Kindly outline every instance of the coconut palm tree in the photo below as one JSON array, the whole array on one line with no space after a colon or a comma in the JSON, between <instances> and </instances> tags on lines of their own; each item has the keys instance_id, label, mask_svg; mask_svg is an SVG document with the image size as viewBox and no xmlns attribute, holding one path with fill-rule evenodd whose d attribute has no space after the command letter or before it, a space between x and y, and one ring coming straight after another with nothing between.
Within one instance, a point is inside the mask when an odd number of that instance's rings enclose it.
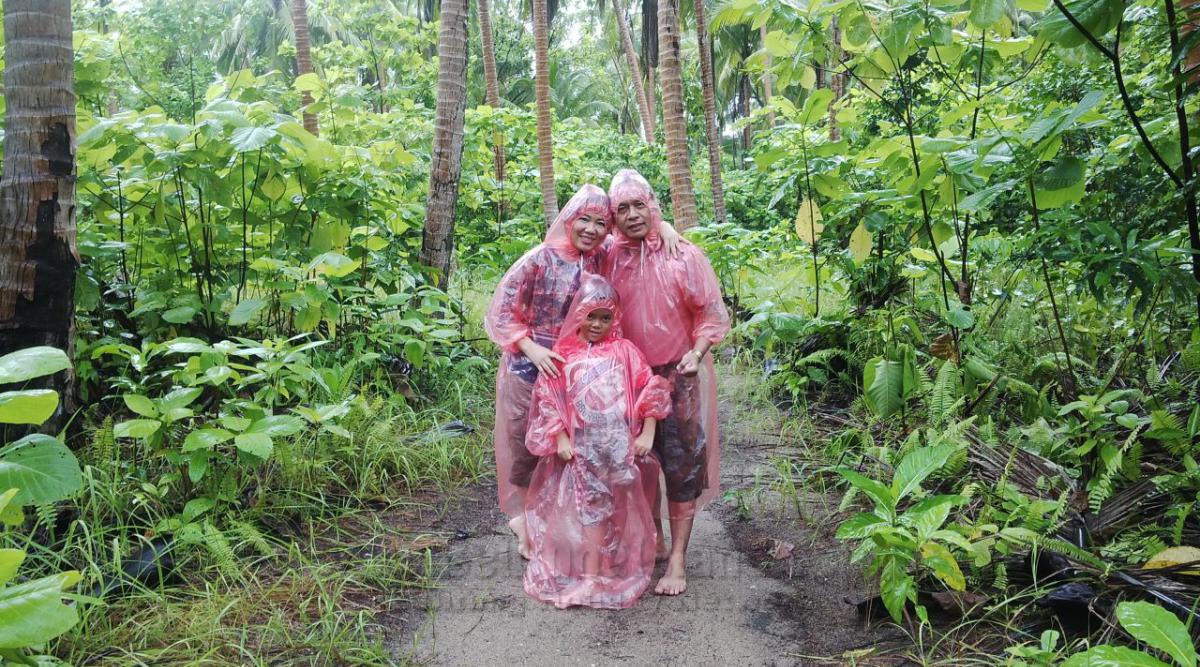
<instances>
[{"instance_id":1,"label":"coconut palm tree","mask_svg":"<svg viewBox=\"0 0 1200 667\"><path fill-rule=\"evenodd\" d=\"M535 87L537 138L540 182L543 199L543 211L547 226L551 225L558 212L553 162L552 115L550 92L550 73L548 49L549 33L549 21L547 7L547 0L532 0L535 53Z\"/></svg>"},{"instance_id":2,"label":"coconut palm tree","mask_svg":"<svg viewBox=\"0 0 1200 667\"><path fill-rule=\"evenodd\" d=\"M700 65L706 139L709 161L711 185L713 199L714 217L717 222L726 222L726 215L723 187L720 139L716 124L715 87L712 60L711 46L708 35L705 7L705 0L693 0Z\"/></svg>"},{"instance_id":3,"label":"coconut palm tree","mask_svg":"<svg viewBox=\"0 0 1200 667\"><path fill-rule=\"evenodd\" d=\"M420 259L422 264L435 270L438 287L444 288L448 285L453 248L454 215L457 201L463 148L466 96L468 0L443 0L441 7L438 48L439 71L429 191Z\"/></svg>"},{"instance_id":4,"label":"coconut palm tree","mask_svg":"<svg viewBox=\"0 0 1200 667\"><path fill-rule=\"evenodd\" d=\"M677 229L683 230L694 226L698 220L688 158L687 125L685 117L680 57L679 0L658 0L658 8L660 73L663 102L663 119L674 222Z\"/></svg>"},{"instance_id":5,"label":"coconut palm tree","mask_svg":"<svg viewBox=\"0 0 1200 667\"><path fill-rule=\"evenodd\" d=\"M0 355L33 346L51 346L70 352L73 343L75 277L81 260L76 246L75 205L75 108L71 0L5 0L3 7L5 53L4 90L6 110L2 177L0 181ZM52 383L64 399L57 415L69 415L74 409L73 377L68 372L58 374ZM54 426L62 424L56 415Z\"/></svg>"},{"instance_id":6,"label":"coconut palm tree","mask_svg":"<svg viewBox=\"0 0 1200 667\"><path fill-rule=\"evenodd\" d=\"M311 56L308 18L306 0L292 0L291 9L295 46L297 53L297 77L301 77L313 71ZM314 101L309 91L303 90L301 99L304 110L302 114L304 128L316 137L318 133L318 123L316 115L309 112L308 108Z\"/></svg>"},{"instance_id":7,"label":"coconut palm tree","mask_svg":"<svg viewBox=\"0 0 1200 667\"><path fill-rule=\"evenodd\" d=\"M612 0L613 8L623 52L631 72L632 81L635 87L636 96L643 128L643 135L647 143L654 143L656 131L653 109L648 98L637 56L627 23L625 8L622 0Z\"/></svg>"},{"instance_id":8,"label":"coconut palm tree","mask_svg":"<svg viewBox=\"0 0 1200 667\"><path fill-rule=\"evenodd\" d=\"M477 7L481 36L483 64L487 105L497 109L501 106L491 19L489 0L477 0ZM502 185L506 177L506 161L502 134L497 130L493 135L493 146L496 178Z\"/></svg>"}]
</instances>

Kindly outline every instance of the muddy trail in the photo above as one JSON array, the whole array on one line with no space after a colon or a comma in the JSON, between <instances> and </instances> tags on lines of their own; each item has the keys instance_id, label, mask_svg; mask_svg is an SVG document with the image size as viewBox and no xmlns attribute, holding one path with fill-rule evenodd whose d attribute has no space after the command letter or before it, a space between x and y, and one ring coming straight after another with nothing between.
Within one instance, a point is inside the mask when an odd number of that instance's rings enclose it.
<instances>
[{"instance_id":1,"label":"muddy trail","mask_svg":"<svg viewBox=\"0 0 1200 667\"><path fill-rule=\"evenodd\" d=\"M661 597L648 592L633 609L618 611L579 609L559 610L526 597L521 586L524 566L504 517L494 505L494 487L476 486L430 525L450 539L432 559L436 586L417 600L390 638L397 656L419 664L442 665L505 664L553 665L796 665L897 664L882 655L904 643L896 628L867 625L851 603L867 597L869 586L849 560L849 550L833 538L838 498L809 493L782 494L773 466L782 454L796 455L799 444L781 436L782 416L771 404L750 399L754 378L734 373L721 388L722 498L698 514L689 552L689 591L681 597Z\"/></svg>"}]
</instances>

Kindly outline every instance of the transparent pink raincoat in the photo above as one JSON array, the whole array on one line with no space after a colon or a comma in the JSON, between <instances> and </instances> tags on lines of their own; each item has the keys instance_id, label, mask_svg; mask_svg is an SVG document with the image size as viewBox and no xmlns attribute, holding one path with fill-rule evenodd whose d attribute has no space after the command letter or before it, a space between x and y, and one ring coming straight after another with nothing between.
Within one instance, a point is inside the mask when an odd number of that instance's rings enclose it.
<instances>
[{"instance_id":1,"label":"transparent pink raincoat","mask_svg":"<svg viewBox=\"0 0 1200 667\"><path fill-rule=\"evenodd\" d=\"M622 170L615 175L608 194L614 215L620 204L640 199L649 207L651 229L642 241L627 238L614 224L615 241L604 257L602 273L615 285L623 304L622 326L624 335L642 351L655 372L671 383L672 415L656 430L655 451L663 466L671 518L687 518L717 495L720 480L716 382L711 354L706 354L698 374L689 378L675 371L676 365L701 337L716 345L729 331L730 321L714 271L702 251L689 243L681 243L678 257L667 256L659 232L664 223L658 202L647 181L634 170Z\"/></svg>"},{"instance_id":2,"label":"transparent pink raincoat","mask_svg":"<svg viewBox=\"0 0 1200 667\"><path fill-rule=\"evenodd\" d=\"M579 605L602 608L625 608L634 604L651 582L657 538L651 510L661 469L653 456L635 456L634 440L647 416L662 420L670 412L669 384L654 374L637 348L622 336L616 323L603 340L588 344L577 333L589 312L606 307L619 317L618 294L604 278L586 274L576 294L554 350L565 358L560 377L539 376L534 392L535 410L530 420L526 445L540 459L530 484L525 519L533 548L523 585L528 595L559 607ZM557 455L557 435L562 432L569 433L575 456L566 462Z\"/></svg>"},{"instance_id":3,"label":"transparent pink raincoat","mask_svg":"<svg viewBox=\"0 0 1200 667\"><path fill-rule=\"evenodd\" d=\"M521 257L507 272L498 285L484 319L484 326L489 338L504 350L497 371L494 440L500 508L511 517L523 512L522 493L527 488L537 460L525 447L525 436L530 415L532 390L538 372L516 345L526 336L545 348L553 347L583 272L596 273L599 268L600 248L583 255L570 242L570 228L577 218L589 212L610 219L607 194L595 185L584 185L563 208L548 231L544 241Z\"/></svg>"}]
</instances>

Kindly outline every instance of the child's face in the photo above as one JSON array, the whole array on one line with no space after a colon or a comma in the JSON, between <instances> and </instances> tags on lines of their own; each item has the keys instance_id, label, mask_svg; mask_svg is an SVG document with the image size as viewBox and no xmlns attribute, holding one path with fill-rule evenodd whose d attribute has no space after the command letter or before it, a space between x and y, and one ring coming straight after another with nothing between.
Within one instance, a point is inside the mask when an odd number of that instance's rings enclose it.
<instances>
[{"instance_id":1,"label":"child's face","mask_svg":"<svg viewBox=\"0 0 1200 667\"><path fill-rule=\"evenodd\" d=\"M594 343L604 338L613 326L613 314L611 310L602 308L591 311L582 325L580 329L580 334L583 339L590 343Z\"/></svg>"}]
</instances>

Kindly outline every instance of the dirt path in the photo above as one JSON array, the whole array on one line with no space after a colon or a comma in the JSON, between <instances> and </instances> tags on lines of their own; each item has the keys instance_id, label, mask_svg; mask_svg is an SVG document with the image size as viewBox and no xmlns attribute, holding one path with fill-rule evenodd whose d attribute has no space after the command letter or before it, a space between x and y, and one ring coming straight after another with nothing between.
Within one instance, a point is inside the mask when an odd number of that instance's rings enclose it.
<instances>
[{"instance_id":1,"label":"dirt path","mask_svg":"<svg viewBox=\"0 0 1200 667\"><path fill-rule=\"evenodd\" d=\"M772 455L778 455L780 417L770 405L750 404L745 397L754 379L737 375L722 389L723 491L742 490L743 512L720 501L698 514L690 552L689 592L674 599L648 594L632 609L617 612L586 609L557 610L528 598L521 589L523 563L487 489L477 495L467 508L452 513L445 528L466 537L453 542L435 558L441 587L427 595L424 619L413 619L416 627L396 651L420 663L443 665L497 664L562 665L652 664L665 665L723 665L870 664L870 646L883 638L879 631L866 629L847 599L861 598L863 587L855 570L848 565L848 550L828 537L828 527L807 526L782 512L779 496L769 488Z\"/></svg>"}]
</instances>

